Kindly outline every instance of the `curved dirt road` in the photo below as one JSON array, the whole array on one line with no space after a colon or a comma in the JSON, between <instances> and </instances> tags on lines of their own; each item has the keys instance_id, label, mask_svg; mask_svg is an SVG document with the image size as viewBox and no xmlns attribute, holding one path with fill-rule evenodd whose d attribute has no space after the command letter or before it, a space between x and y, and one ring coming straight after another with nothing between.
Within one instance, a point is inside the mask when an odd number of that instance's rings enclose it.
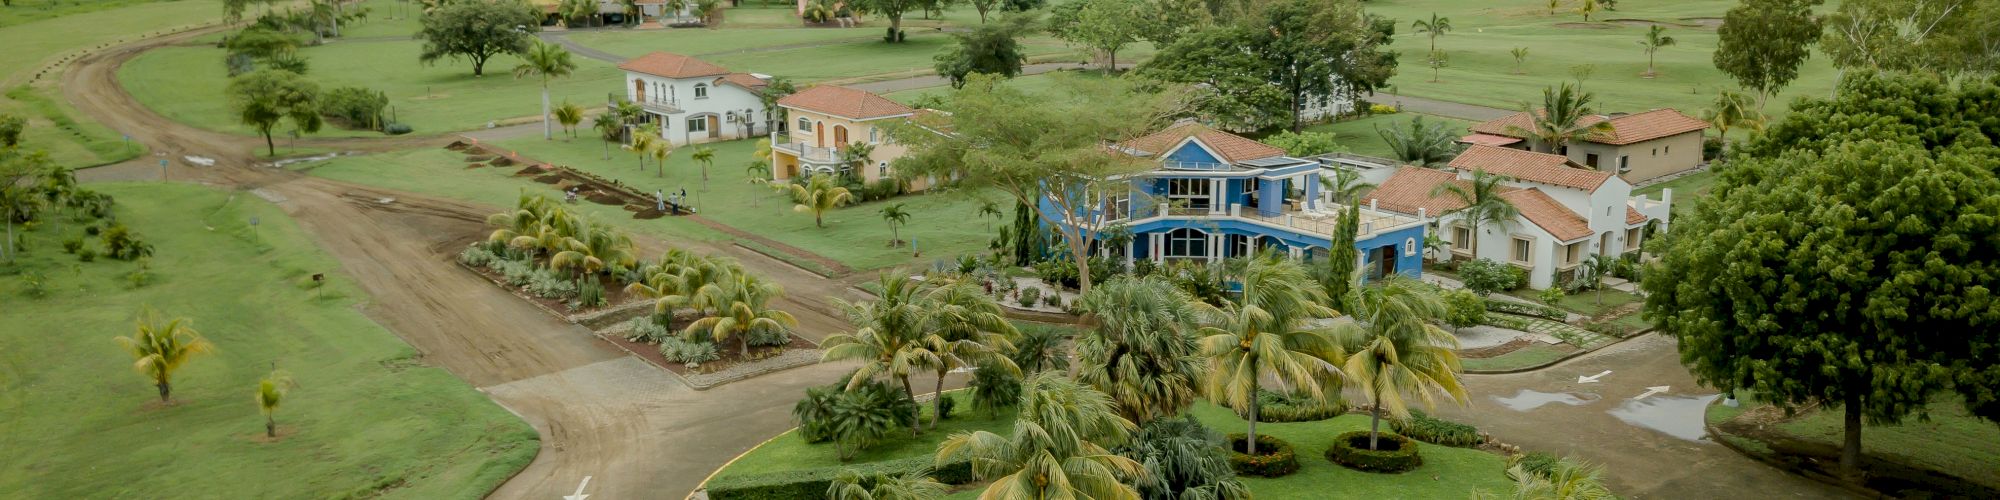
<instances>
[{"instance_id":1,"label":"curved dirt road","mask_svg":"<svg viewBox=\"0 0 2000 500\"><path fill-rule=\"evenodd\" d=\"M159 155L104 168L95 175L157 171L157 157L174 158L171 178L246 189L285 208L373 299L364 312L415 346L426 362L446 368L523 417L542 434L541 451L533 463L492 495L499 498L554 498L572 493L585 476L592 476L587 492L602 498L680 497L731 457L790 426L789 409L805 386L825 383L848 368L837 365L815 365L741 381L708 391L694 391L664 372L599 341L582 328L550 317L451 263L457 247L483 231L484 216L500 208L352 185L259 166L251 152L262 140L191 128L152 113L119 87L114 74L119 65L142 51L207 34L198 31L110 48L80 60L64 74L63 91L80 111L142 142ZM697 246L695 250L732 254L749 268L784 285L791 295L777 305L799 316L802 334L815 340L847 326L822 311L827 297L852 297L852 289L733 247ZM370 139L305 139L312 146L364 151L440 146L449 140L438 136ZM177 159L187 154L215 158L215 167L190 168ZM659 241L641 241L649 255L666 246Z\"/></svg>"}]
</instances>

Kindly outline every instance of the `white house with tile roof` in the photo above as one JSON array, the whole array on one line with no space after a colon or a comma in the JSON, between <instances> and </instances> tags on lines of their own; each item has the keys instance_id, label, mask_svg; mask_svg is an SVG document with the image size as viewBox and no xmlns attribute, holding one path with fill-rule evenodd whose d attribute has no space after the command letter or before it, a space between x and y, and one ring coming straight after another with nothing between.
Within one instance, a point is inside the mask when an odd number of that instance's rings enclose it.
<instances>
[{"instance_id":1,"label":"white house with tile roof","mask_svg":"<svg viewBox=\"0 0 2000 500\"><path fill-rule=\"evenodd\" d=\"M1572 141L1560 154L1585 167L1614 173L1629 182L1638 182L1699 167L1703 160L1703 131L1708 127L1708 123L1671 109L1657 109L1635 114L1588 115L1577 121L1583 126L1608 121L1611 130L1590 133L1580 140ZM1540 151L1548 149L1526 133L1532 126L1531 116L1524 111L1494 120L1473 125L1470 129L1473 133L1459 139L1460 143Z\"/></svg>"},{"instance_id":2,"label":"white house with tile roof","mask_svg":"<svg viewBox=\"0 0 2000 500\"><path fill-rule=\"evenodd\" d=\"M677 146L766 135L784 126L765 112L760 94L769 81L769 76L729 71L724 67L687 56L665 52L654 52L622 63L618 67L626 72L624 84L627 99L641 105L645 115L645 121L659 126L660 136Z\"/></svg>"},{"instance_id":3,"label":"white house with tile roof","mask_svg":"<svg viewBox=\"0 0 2000 500\"><path fill-rule=\"evenodd\" d=\"M1631 184L1608 172L1589 169L1562 156L1493 146L1473 145L1440 170L1409 166L1399 168L1363 199L1383 212L1432 216L1436 234L1446 243L1451 259L1485 258L1526 269L1530 288L1541 289L1570 281L1592 254L1612 258L1637 251L1648 234L1667 230L1672 191L1664 190L1659 201L1631 194ZM1465 204L1451 194L1437 191L1448 182L1469 188L1476 171L1505 176L1501 196L1515 206L1520 214L1511 221L1474 228L1455 212Z\"/></svg>"}]
</instances>

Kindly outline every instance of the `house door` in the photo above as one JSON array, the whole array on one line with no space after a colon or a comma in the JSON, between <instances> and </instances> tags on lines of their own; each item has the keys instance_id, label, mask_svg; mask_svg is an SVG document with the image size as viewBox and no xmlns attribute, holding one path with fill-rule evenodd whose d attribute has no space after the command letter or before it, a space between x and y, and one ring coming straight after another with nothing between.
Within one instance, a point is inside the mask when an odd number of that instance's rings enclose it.
<instances>
[{"instance_id":1,"label":"house door","mask_svg":"<svg viewBox=\"0 0 2000 500\"><path fill-rule=\"evenodd\" d=\"M815 135L817 147L825 148L825 127L822 126L815 128Z\"/></svg>"},{"instance_id":2,"label":"house door","mask_svg":"<svg viewBox=\"0 0 2000 500\"><path fill-rule=\"evenodd\" d=\"M635 79L633 82L635 91L636 101L642 103L646 102L645 89L645 84L643 80Z\"/></svg>"},{"instance_id":3,"label":"house door","mask_svg":"<svg viewBox=\"0 0 2000 500\"><path fill-rule=\"evenodd\" d=\"M719 117L715 115L711 115L707 117L707 136L711 139L717 138L719 133L720 128Z\"/></svg>"},{"instance_id":4,"label":"house door","mask_svg":"<svg viewBox=\"0 0 2000 500\"><path fill-rule=\"evenodd\" d=\"M849 144L847 130L844 126L837 126L834 127L834 137L835 147L839 148Z\"/></svg>"},{"instance_id":5,"label":"house door","mask_svg":"<svg viewBox=\"0 0 2000 500\"><path fill-rule=\"evenodd\" d=\"M1378 247L1368 252L1369 268L1367 272L1369 279L1378 279L1394 274L1396 270L1396 249L1394 245Z\"/></svg>"}]
</instances>

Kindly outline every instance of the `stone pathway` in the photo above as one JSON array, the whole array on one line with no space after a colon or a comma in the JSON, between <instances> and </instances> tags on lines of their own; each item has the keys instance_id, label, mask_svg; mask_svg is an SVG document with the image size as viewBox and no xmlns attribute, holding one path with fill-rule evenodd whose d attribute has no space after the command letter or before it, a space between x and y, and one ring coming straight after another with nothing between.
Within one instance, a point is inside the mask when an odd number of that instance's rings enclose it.
<instances>
[{"instance_id":1,"label":"stone pathway","mask_svg":"<svg viewBox=\"0 0 2000 500\"><path fill-rule=\"evenodd\" d=\"M1522 317L1527 319L1529 333L1550 337L1569 343L1585 350L1593 349L1619 340L1618 338L1590 331L1570 324L1537 318Z\"/></svg>"}]
</instances>

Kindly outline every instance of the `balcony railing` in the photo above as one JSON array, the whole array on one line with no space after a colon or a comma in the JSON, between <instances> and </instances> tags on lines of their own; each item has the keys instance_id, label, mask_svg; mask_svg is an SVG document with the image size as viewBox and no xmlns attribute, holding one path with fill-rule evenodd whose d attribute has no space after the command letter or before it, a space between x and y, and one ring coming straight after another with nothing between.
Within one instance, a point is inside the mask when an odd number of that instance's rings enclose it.
<instances>
[{"instance_id":1,"label":"balcony railing","mask_svg":"<svg viewBox=\"0 0 2000 500\"><path fill-rule=\"evenodd\" d=\"M636 101L646 110L658 113L671 114L677 114L683 111L679 104L677 99L659 96L647 96Z\"/></svg>"},{"instance_id":2,"label":"balcony railing","mask_svg":"<svg viewBox=\"0 0 2000 500\"><path fill-rule=\"evenodd\" d=\"M1127 223L1161 217L1200 219L1205 218L1230 218L1247 220L1315 235L1331 237L1338 229L1339 214L1345 209L1331 203L1322 203L1327 209L1310 213L1296 208L1288 208L1274 215L1263 215L1253 206L1232 204L1220 213L1214 213L1208 208L1149 206L1132 210L1129 214L1116 212L1107 214L1103 226L1122 221ZM1358 226L1360 236L1364 237L1382 231L1397 229L1419 222L1417 218L1391 214L1372 210L1363 210Z\"/></svg>"},{"instance_id":3,"label":"balcony railing","mask_svg":"<svg viewBox=\"0 0 2000 500\"><path fill-rule=\"evenodd\" d=\"M1170 160L1162 162L1162 166L1167 169L1180 170L1220 171L1229 170L1233 167L1226 163L1203 162L1196 162Z\"/></svg>"},{"instance_id":4,"label":"balcony railing","mask_svg":"<svg viewBox=\"0 0 2000 500\"><path fill-rule=\"evenodd\" d=\"M843 161L842 156L839 149L830 147L821 147L795 142L788 142L780 143L773 141L772 149L785 152L795 155L801 161L815 163L838 163Z\"/></svg>"}]
</instances>

